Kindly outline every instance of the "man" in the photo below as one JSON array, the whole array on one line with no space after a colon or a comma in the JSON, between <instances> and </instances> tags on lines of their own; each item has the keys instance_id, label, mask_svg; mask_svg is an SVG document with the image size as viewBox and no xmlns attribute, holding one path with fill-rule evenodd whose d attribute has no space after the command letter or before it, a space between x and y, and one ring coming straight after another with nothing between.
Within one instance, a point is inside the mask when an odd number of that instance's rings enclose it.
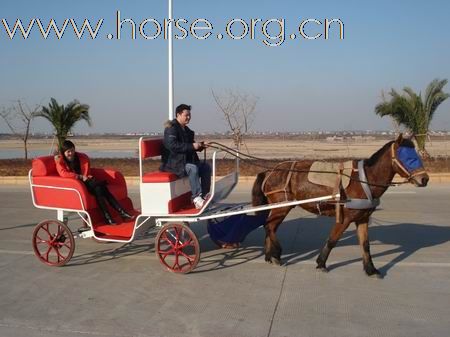
<instances>
[{"instance_id":1,"label":"man","mask_svg":"<svg viewBox=\"0 0 450 337\"><path fill-rule=\"evenodd\" d=\"M203 143L199 143L194 141L195 133L186 125L190 122L191 116L191 106L184 104L180 104L176 109L176 118L166 123L164 133L164 150L162 156L162 161L161 170L171 172L180 177L188 175L192 193L192 198L194 205L197 209L201 209L205 202L205 198L210 189L211 179L211 169L208 163L204 162L200 162L197 152L203 151L205 147Z\"/></svg>"}]
</instances>

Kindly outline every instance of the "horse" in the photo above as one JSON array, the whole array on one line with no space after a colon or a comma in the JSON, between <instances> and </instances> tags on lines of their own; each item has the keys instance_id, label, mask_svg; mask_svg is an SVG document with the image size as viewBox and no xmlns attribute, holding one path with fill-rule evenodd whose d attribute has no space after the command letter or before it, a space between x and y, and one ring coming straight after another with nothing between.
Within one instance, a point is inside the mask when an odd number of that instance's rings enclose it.
<instances>
[{"instance_id":1,"label":"horse","mask_svg":"<svg viewBox=\"0 0 450 337\"><path fill-rule=\"evenodd\" d=\"M415 149L414 143L410 139L406 139L400 134L396 140L388 142L368 159L361 161L357 170L358 161L353 160L349 183L345 188L340 184L339 190L342 199L334 203L323 203L312 202L299 205L305 210L315 214L336 217L336 221L327 239L316 260L318 269L327 273L326 263L331 251L336 245L343 233L351 223L355 222L357 235L362 253L364 271L367 275L380 278L380 273L374 266L370 252L368 230L369 218L376 208L376 202L385 192L392 183L396 173L417 187L425 187L429 181L429 177L423 166L422 162ZM293 200L302 200L335 194L336 188L311 183L308 179L308 173L313 163L311 160L301 160L293 162L284 162L269 170L257 174L252 190L252 206L258 206ZM266 211L264 252L266 262L281 265L282 248L276 236L276 231L287 215L295 206L288 206ZM352 199L362 201L365 207L353 208L345 206L345 202ZM365 176L360 175L361 168Z\"/></svg>"}]
</instances>

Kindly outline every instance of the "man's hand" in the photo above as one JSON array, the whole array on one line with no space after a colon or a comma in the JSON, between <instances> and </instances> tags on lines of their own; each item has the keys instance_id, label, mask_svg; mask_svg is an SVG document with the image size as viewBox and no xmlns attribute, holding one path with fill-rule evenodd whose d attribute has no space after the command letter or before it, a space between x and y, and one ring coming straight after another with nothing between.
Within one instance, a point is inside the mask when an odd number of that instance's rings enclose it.
<instances>
[{"instance_id":1,"label":"man's hand","mask_svg":"<svg viewBox=\"0 0 450 337\"><path fill-rule=\"evenodd\" d=\"M193 142L193 146L196 151L200 151L203 150L203 147L202 143L196 143L198 142L194 143Z\"/></svg>"}]
</instances>

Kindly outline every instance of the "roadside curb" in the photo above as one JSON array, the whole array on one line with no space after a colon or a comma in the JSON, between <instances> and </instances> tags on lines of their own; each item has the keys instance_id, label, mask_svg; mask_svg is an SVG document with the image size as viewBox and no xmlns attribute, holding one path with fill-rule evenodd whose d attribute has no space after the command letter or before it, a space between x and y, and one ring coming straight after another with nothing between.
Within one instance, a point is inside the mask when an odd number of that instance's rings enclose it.
<instances>
[{"instance_id":1,"label":"roadside curb","mask_svg":"<svg viewBox=\"0 0 450 337\"><path fill-rule=\"evenodd\" d=\"M28 184L28 176L0 176L0 185L24 185ZM430 183L436 184L443 183L450 183L450 173L429 173L430 179ZM139 186L139 176L129 176L125 178L128 186ZM253 176L239 176L239 182L244 183L253 183L256 177ZM395 179L400 181L400 177L396 176Z\"/></svg>"}]
</instances>

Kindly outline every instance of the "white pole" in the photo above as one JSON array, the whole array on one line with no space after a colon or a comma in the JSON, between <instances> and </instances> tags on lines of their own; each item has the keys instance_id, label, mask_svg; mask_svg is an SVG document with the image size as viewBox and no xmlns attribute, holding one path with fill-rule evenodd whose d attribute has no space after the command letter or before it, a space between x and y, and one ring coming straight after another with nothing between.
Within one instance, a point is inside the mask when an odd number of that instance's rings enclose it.
<instances>
[{"instance_id":1,"label":"white pole","mask_svg":"<svg viewBox=\"0 0 450 337\"><path fill-rule=\"evenodd\" d=\"M171 121L174 117L174 99L173 76L173 52L172 29L172 21L173 17L172 0L168 0L169 4L168 8L169 8L168 18L170 21L168 28L168 87L168 96L169 102L168 106L169 112L168 116Z\"/></svg>"}]
</instances>

